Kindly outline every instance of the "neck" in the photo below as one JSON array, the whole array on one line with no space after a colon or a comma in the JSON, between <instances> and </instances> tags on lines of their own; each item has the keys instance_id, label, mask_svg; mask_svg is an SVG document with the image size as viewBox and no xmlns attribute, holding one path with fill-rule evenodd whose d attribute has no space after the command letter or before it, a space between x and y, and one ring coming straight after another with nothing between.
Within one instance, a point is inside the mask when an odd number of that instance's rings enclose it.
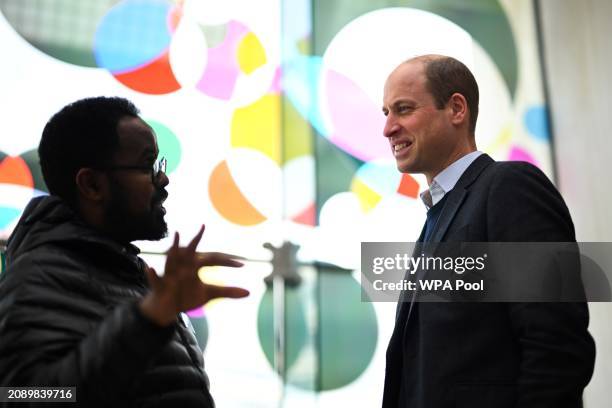
<instances>
[{"instance_id":1,"label":"neck","mask_svg":"<svg viewBox=\"0 0 612 408\"><path fill-rule=\"evenodd\" d=\"M467 155L477 150L475 144L472 146L465 146L465 148L456 151L447 157L438 168L436 171L425 173L426 179L430 187L435 177L448 167L458 160Z\"/></svg>"}]
</instances>

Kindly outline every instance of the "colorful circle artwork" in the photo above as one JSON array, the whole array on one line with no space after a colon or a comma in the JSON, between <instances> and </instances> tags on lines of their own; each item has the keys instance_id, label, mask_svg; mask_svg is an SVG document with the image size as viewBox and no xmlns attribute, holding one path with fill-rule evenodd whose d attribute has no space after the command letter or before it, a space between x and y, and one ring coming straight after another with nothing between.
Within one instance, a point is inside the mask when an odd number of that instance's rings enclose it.
<instances>
[{"instance_id":1,"label":"colorful circle artwork","mask_svg":"<svg viewBox=\"0 0 612 408\"><path fill-rule=\"evenodd\" d=\"M310 333L314 342L314 351L320 364L318 373L314 371L318 364L311 364L313 371L304 373L300 376L288 375L288 380L292 385L316 391L326 391L341 388L352 382L364 372L373 357L378 338L378 331L376 315L371 302L361 302L361 289L359 283L348 273L340 273L336 271L321 271L318 276L320 291L320 296L317 301L319 324L315 332ZM302 358L306 358L303 353L308 342L309 333L305 315L304 294L298 289L287 289L286 304L286 330L285 339L286 345L285 358L287 371L291 372L293 366ZM271 290L267 290L263 297L258 310L258 333L261 347L269 363L274 365L273 342L273 315Z\"/></svg>"},{"instance_id":2,"label":"colorful circle artwork","mask_svg":"<svg viewBox=\"0 0 612 408\"><path fill-rule=\"evenodd\" d=\"M209 178L208 186L209 196L214 207L224 218L238 225L247 226L257 225L270 218L278 219L281 213L282 201L282 175L280 169L275 162L260 152L253 149L241 148L243 149L233 149L230 157L217 165L213 170ZM252 170L256 168L256 173Z\"/></svg>"},{"instance_id":3,"label":"colorful circle artwork","mask_svg":"<svg viewBox=\"0 0 612 408\"><path fill-rule=\"evenodd\" d=\"M362 2L346 1L342 3L343 18L339 18L337 13L331 12L335 7L332 3L318 2L321 9L317 15L314 28L318 34L314 39L314 48L317 55L328 52L330 44L347 25L363 16L385 10L392 14L397 12L398 16L404 11L424 11L455 24L468 33L485 51L495 63L511 95L515 96L518 80L518 53L517 46L508 14L500 1L493 0L470 7L458 8L456 4L447 0L410 1L402 0L386 0L384 9L378 2ZM439 37L446 41L448 37L439 33L436 27L420 24L417 20L416 24L421 28L415 37L399 37L411 39L415 38L419 41L402 41L406 44L423 43L423 52L430 53L434 50L423 42L433 37ZM364 44L372 44L374 48L383 49L396 47L400 41L390 41L380 42L366 35L365 42L356 38L353 44L359 45L352 48L359 51ZM367 28L366 34L373 34L387 27L379 25ZM379 60L374 58L377 64L364 63L359 65L377 70ZM409 56L395 48L395 55L405 59ZM399 26L409 26L405 20L400 22ZM397 24L387 23L391 27ZM368 53L368 59L373 57Z\"/></svg>"},{"instance_id":4,"label":"colorful circle artwork","mask_svg":"<svg viewBox=\"0 0 612 408\"><path fill-rule=\"evenodd\" d=\"M0 8L4 16L14 29L30 44L45 54L64 62L85 67L98 67L94 53L94 40L99 22L112 7L121 1L119 0L60 0L50 1L28 0L2 0L0 4Z\"/></svg>"},{"instance_id":5,"label":"colorful circle artwork","mask_svg":"<svg viewBox=\"0 0 612 408\"><path fill-rule=\"evenodd\" d=\"M174 92L182 88L184 82L212 98L228 101L235 97L237 88L244 87L247 94L251 87L257 89L266 78L261 77L249 84L245 79L253 75L268 62L266 52L258 36L243 23L233 19L220 26L206 26L198 22L196 16L184 15L183 1L155 0L62 0L42 3L32 0L4 0L0 5L3 13L16 31L32 45L46 54L59 60L81 66L103 68L109 71L115 79L130 89L149 95L160 95ZM197 75L195 80L185 80L185 71L188 77ZM222 33L220 41L217 33Z\"/></svg>"},{"instance_id":6,"label":"colorful circle artwork","mask_svg":"<svg viewBox=\"0 0 612 408\"><path fill-rule=\"evenodd\" d=\"M474 39L468 32L454 22L431 12L406 7L382 9L363 14L346 25L332 38L322 58L323 81L320 92L320 104L324 118L342 128L341 136L330 137L331 141L343 150L364 161L383 158L393 159L388 143L382 135L385 119L381 112L384 84L384 80L395 67L407 58L425 53L435 53L452 56L465 63L480 81L486 81L487 86L480 89L480 111L476 131L476 140L479 147L486 150L512 113L512 100L510 91L495 61ZM362 134L354 128L367 121L360 118L368 118L367 122L376 124L376 128ZM421 38L421 41L389 42L387 38ZM364 53L378 64L361 64ZM359 110L349 101L353 100L362 100ZM354 43L364 44L360 47L353 47ZM436 35L422 36L435 31ZM345 95L351 95L350 99L343 99Z\"/></svg>"},{"instance_id":7,"label":"colorful circle artwork","mask_svg":"<svg viewBox=\"0 0 612 408\"><path fill-rule=\"evenodd\" d=\"M241 75L249 75L266 63L266 53L258 37L243 24L234 20L227 23L225 36L220 43L208 49L208 61L205 70L196 86L197 89L209 96L223 100L230 100L234 94L238 80Z\"/></svg>"},{"instance_id":8,"label":"colorful circle artwork","mask_svg":"<svg viewBox=\"0 0 612 408\"><path fill-rule=\"evenodd\" d=\"M156 135L159 152L159 157L165 157L167 161L167 167L166 174L172 173L178 166L181 160L182 154L181 144L174 132L165 125L155 120L148 119L146 121L153 129Z\"/></svg>"},{"instance_id":9,"label":"colorful circle artwork","mask_svg":"<svg viewBox=\"0 0 612 408\"><path fill-rule=\"evenodd\" d=\"M106 69L119 81L126 86L137 91L149 94L164 94L178 90L180 86L171 69L169 58L169 48L173 32L180 17L180 9L166 1L150 1L134 0L121 2L109 10L100 22L96 31L94 41L94 53L97 66Z\"/></svg>"},{"instance_id":10,"label":"colorful circle artwork","mask_svg":"<svg viewBox=\"0 0 612 408\"><path fill-rule=\"evenodd\" d=\"M403 174L398 171L395 162L385 161L371 161L361 166L355 174L351 186L351 191L356 194L360 201L363 210L367 212L375 207L384 196L392 195L397 193L414 199L418 197L419 185L417 181L409 174Z\"/></svg>"},{"instance_id":11,"label":"colorful circle artwork","mask_svg":"<svg viewBox=\"0 0 612 408\"><path fill-rule=\"evenodd\" d=\"M531 154L525 149L521 147L517 146L512 146L508 156L508 160L513 161L522 161L527 162L536 166L539 166L539 164L532 154Z\"/></svg>"},{"instance_id":12,"label":"colorful circle artwork","mask_svg":"<svg viewBox=\"0 0 612 408\"><path fill-rule=\"evenodd\" d=\"M37 155L35 150L32 150L15 157L0 152L0 231L8 228L15 223L30 199L38 195L45 194L47 190L43 182Z\"/></svg>"},{"instance_id":13,"label":"colorful circle artwork","mask_svg":"<svg viewBox=\"0 0 612 408\"><path fill-rule=\"evenodd\" d=\"M271 218L278 219L282 217L301 224L315 225L314 182L313 176L315 168L309 124L279 91L274 82L268 93L253 103L235 110L231 122L231 140L232 152L230 157L217 165L209 178L209 196L217 211L229 221L244 226L259 224ZM286 116L286 126L282 129L280 120L281 112ZM253 167L258 169L257 175L252 171ZM283 137L283 134L291 134L291 137Z\"/></svg>"}]
</instances>

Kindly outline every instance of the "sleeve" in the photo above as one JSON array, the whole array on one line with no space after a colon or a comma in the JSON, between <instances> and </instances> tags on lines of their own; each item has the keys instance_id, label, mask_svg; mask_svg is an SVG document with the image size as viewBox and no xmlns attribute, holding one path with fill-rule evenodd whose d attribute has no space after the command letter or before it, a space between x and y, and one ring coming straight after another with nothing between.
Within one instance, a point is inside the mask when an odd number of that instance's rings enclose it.
<instances>
[{"instance_id":1,"label":"sleeve","mask_svg":"<svg viewBox=\"0 0 612 408\"><path fill-rule=\"evenodd\" d=\"M7 270L0 286L0 386L76 386L77 401L87 406L113 406L124 396L133 382L146 368L171 338L175 329L174 325L164 328L158 326L142 315L137 302L125 303L110 311L103 320L96 324L91 321L98 321L90 302L85 302L76 293L73 298L57 290L57 284L67 285L65 280L58 282L48 274L44 275L35 263L25 260L15 264L15 270Z\"/></svg>"},{"instance_id":2,"label":"sleeve","mask_svg":"<svg viewBox=\"0 0 612 408\"><path fill-rule=\"evenodd\" d=\"M587 304L583 302L540 302L536 303L508 303L508 314L521 351L520 377L518 387L519 391L517 407L526 408L581 407L583 390L590 380L593 372L595 356L595 344L588 331L589 316ZM489 240L499 242L575 242L574 229L568 209L558 191L540 170L526 163L510 163L501 168L489 191L488 210Z\"/></svg>"}]
</instances>

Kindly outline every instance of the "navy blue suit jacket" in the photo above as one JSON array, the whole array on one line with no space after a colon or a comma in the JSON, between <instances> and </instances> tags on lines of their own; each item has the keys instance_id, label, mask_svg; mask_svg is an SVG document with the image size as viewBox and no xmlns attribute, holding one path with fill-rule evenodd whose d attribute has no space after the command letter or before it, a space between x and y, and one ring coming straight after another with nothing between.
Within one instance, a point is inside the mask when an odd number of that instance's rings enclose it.
<instances>
[{"instance_id":1,"label":"navy blue suit jacket","mask_svg":"<svg viewBox=\"0 0 612 408\"><path fill-rule=\"evenodd\" d=\"M582 392L592 375L595 356L594 342L587 330L589 316L586 303L413 303L399 303L395 328L388 347L383 408L409 407L414 408L514 408L577 408L582 406ZM523 162L496 162L484 153L470 165L448 196L431 240L437 242L574 242L575 234L569 211L557 190L542 172L534 166Z\"/></svg>"}]
</instances>

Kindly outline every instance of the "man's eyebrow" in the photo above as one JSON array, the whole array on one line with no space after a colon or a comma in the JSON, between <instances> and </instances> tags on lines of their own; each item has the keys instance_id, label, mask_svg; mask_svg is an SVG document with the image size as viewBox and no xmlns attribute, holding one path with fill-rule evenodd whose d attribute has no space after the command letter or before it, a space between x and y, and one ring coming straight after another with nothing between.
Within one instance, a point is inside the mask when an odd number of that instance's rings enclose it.
<instances>
[{"instance_id":1,"label":"man's eyebrow","mask_svg":"<svg viewBox=\"0 0 612 408\"><path fill-rule=\"evenodd\" d=\"M409 99L399 99L390 104L390 109L395 108L400 105L403 104L407 104L412 105L416 103L413 100ZM384 107L383 105L382 110L384 114L389 108L388 108L385 106Z\"/></svg>"},{"instance_id":2,"label":"man's eyebrow","mask_svg":"<svg viewBox=\"0 0 612 408\"><path fill-rule=\"evenodd\" d=\"M412 100L410 99L399 99L395 101L394 101L392 105L393 106L397 106L401 104L412 104L416 103Z\"/></svg>"}]
</instances>

